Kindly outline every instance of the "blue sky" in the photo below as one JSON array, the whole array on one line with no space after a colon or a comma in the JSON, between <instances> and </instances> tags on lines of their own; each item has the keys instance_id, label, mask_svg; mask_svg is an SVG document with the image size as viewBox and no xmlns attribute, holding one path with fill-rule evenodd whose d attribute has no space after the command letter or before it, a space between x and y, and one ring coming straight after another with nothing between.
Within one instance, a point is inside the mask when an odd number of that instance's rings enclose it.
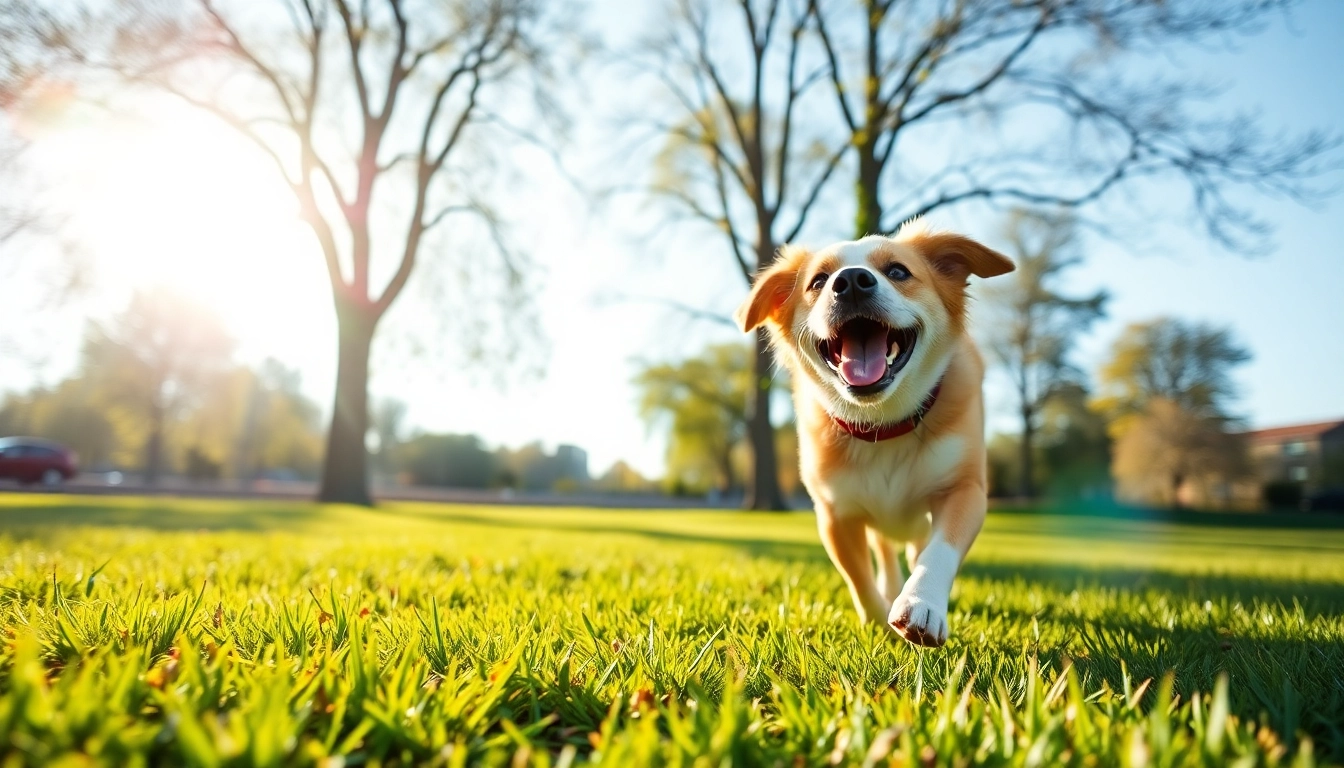
<instances>
[{"instance_id":1,"label":"blue sky","mask_svg":"<svg viewBox=\"0 0 1344 768\"><path fill-rule=\"evenodd\" d=\"M662 296L727 313L746 292L718 238L700 229L660 230L646 200L631 195L599 208L585 203L544 154L520 149L515 158L528 172L505 210L516 224L515 239L532 257L545 366L541 377L522 376L516 363L485 374L456 351L461 312L471 312L470 301L450 308L425 271L390 315L376 347L372 393L408 401L411 426L429 430L478 433L494 444L573 443L589 449L595 472L623 457L651 475L661 472L663 442L637 418L631 379L639 361L691 355L707 342L740 339L733 332L619 297ZM158 133L95 124L66 132L47 152L77 169L81 208L72 225L87 238L96 291L39 321L19 308L32 304L26 292L16 290L0 308L0 321L25 335L41 364L0 372L0 389L53 381L71 368L84 317L113 311L137 284L162 279L196 292L236 327L245 359L276 356L302 371L305 389L322 404L329 402L334 375L335 331L319 259L263 162L224 130L195 115L176 114ZM1344 416L1344 195L1309 209L1291 202L1259 200L1257 211L1277 228L1270 252L1253 258L1221 251L1190 221L1167 213L1183 206L1178 189L1156 189L1144 207L1160 214L1120 242L1093 238L1085 243L1086 262L1067 277L1070 289L1109 289L1111 314L1080 343L1076 362L1092 372L1125 324L1167 315L1228 325L1255 356L1238 374L1241 413L1257 426ZM1257 113L1270 129L1344 128L1344 1L1312 0L1253 37L1205 50L1173 52L1166 63L1226 88L1218 109ZM636 105L647 95L605 72L586 84L594 110L579 110L565 164L571 172L645 180L646 167L611 149L610 108ZM614 47L628 44L655 20L649 4L597 0L591 19ZM982 210L937 215L935 223L995 242L1000 220ZM1013 429L1012 401L993 376L987 386L992 429ZM810 236L829 239L850 231L849 208L819 211Z\"/></svg>"},{"instance_id":2,"label":"blue sky","mask_svg":"<svg viewBox=\"0 0 1344 768\"><path fill-rule=\"evenodd\" d=\"M1108 345L1125 323L1162 313L1229 325L1255 356L1237 375L1244 393L1240 410L1257 426L1344 417L1344 213L1344 197L1338 194L1310 209L1288 201L1259 201L1257 213L1276 227L1273 249L1261 256L1249 257L1226 253L1193 230L1174 225L1161 226L1161 236L1151 250L1133 251L1113 242L1096 242L1086 264L1070 277L1078 288L1106 287L1113 293L1109 321L1099 325L1083 346L1078 359L1092 369L1103 359ZM1317 0L1299 7L1286 22L1278 19L1261 35L1239 42L1233 50L1183 56L1192 71L1228 89L1222 100L1228 110L1257 113L1271 129L1301 130L1315 126L1344 132L1344 2ZM1334 173L1332 184L1344 185L1344 174Z\"/></svg>"}]
</instances>

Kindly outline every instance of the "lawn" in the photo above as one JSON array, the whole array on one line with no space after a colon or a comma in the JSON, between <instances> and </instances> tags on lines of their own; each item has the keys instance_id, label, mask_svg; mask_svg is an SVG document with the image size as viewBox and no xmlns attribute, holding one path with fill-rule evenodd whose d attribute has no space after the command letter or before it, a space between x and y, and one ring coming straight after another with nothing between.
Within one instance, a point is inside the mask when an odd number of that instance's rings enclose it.
<instances>
[{"instance_id":1,"label":"lawn","mask_svg":"<svg viewBox=\"0 0 1344 768\"><path fill-rule=\"evenodd\" d=\"M921 651L855 619L841 581L818 546L811 515L502 508L397 503L372 511L298 503L0 495L0 747L4 765L463 765L657 764L750 765L1114 764L1141 765L1344 763L1344 530L1174 524L1017 513L992 515L953 592L952 639L943 650Z\"/></svg>"}]
</instances>

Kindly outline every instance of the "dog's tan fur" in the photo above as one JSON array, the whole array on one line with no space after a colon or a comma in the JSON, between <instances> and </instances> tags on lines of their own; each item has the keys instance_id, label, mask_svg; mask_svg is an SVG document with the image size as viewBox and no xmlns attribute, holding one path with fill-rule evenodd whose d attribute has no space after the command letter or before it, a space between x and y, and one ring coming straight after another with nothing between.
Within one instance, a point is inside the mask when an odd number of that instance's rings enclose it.
<instances>
[{"instance_id":1,"label":"dog's tan fur","mask_svg":"<svg viewBox=\"0 0 1344 768\"><path fill-rule=\"evenodd\" d=\"M787 246L776 262L760 274L736 318L746 332L764 324L769 329L777 356L793 376L802 479L813 499L823 545L848 584L856 608L863 621L882 621L910 642L937 647L947 640L947 601L953 577L982 526L986 510L986 467L982 397L983 361L966 331L966 282L969 275L988 277L1012 271L1014 265L1005 257L964 236L931 232L918 223L906 226L893 238L871 237L814 252ZM883 392L860 397L852 394L816 350L817 340L829 337L830 279L818 289L813 282L846 267L866 267L878 275L882 321L892 327L918 327L918 337L909 360ZM914 414L941 379L938 398L913 433L880 442L862 442L837 426L837 417L851 424L879 425L900 421ZM895 543L904 542L912 571L909 581L902 576ZM897 282L885 274L893 263L904 265L911 277Z\"/></svg>"}]
</instances>

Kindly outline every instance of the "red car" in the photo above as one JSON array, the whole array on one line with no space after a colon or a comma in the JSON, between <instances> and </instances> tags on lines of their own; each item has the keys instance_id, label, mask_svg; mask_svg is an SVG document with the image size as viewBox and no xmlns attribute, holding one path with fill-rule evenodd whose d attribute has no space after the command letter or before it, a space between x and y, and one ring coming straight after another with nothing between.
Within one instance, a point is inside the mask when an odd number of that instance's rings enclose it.
<instances>
[{"instance_id":1,"label":"red car","mask_svg":"<svg viewBox=\"0 0 1344 768\"><path fill-rule=\"evenodd\" d=\"M75 476L77 472L77 457L74 452L54 442L35 438L13 437L0 439L0 480L15 480L22 484L40 484L55 486Z\"/></svg>"}]
</instances>

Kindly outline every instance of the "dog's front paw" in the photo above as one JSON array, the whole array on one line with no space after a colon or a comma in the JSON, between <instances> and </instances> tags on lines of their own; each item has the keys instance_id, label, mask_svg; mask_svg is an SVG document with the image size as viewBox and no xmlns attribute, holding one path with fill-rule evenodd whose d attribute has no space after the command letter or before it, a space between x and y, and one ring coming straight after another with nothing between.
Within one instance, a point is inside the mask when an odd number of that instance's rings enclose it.
<instances>
[{"instance_id":1,"label":"dog's front paw","mask_svg":"<svg viewBox=\"0 0 1344 768\"><path fill-rule=\"evenodd\" d=\"M937 606L918 596L902 593L893 605L888 617L888 622L892 629L906 640L914 644L927 647L938 647L944 644L948 635L948 625L946 608Z\"/></svg>"}]
</instances>

